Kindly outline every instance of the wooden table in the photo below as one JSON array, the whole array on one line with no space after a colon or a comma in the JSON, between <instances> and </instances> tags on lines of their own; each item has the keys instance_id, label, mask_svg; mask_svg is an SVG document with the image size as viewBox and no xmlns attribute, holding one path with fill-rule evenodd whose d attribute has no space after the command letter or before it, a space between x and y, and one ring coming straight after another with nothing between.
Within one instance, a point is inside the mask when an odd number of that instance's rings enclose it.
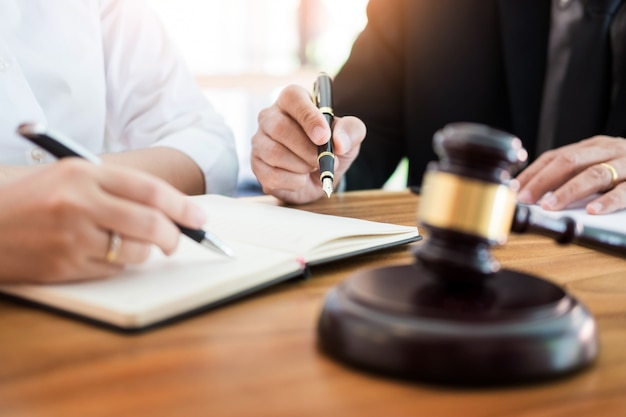
<instances>
[{"instance_id":1,"label":"wooden table","mask_svg":"<svg viewBox=\"0 0 626 417\"><path fill-rule=\"evenodd\" d=\"M393 380L353 370L322 355L316 348L315 324L326 292L357 269L413 262L407 246L314 268L311 280L285 283L238 302L141 334L128 336L34 308L0 299L0 416L328 416L595 416L626 416L626 260L602 254L577 246L559 246L546 238L530 235L511 235L508 243L493 252L505 267L525 271L562 284L588 306L598 321L601 345L600 358L592 368L568 378L538 385L480 390L456 389ZM403 224L414 224L418 198L408 192L390 193L373 191L342 194L301 208L308 210Z\"/></svg>"}]
</instances>

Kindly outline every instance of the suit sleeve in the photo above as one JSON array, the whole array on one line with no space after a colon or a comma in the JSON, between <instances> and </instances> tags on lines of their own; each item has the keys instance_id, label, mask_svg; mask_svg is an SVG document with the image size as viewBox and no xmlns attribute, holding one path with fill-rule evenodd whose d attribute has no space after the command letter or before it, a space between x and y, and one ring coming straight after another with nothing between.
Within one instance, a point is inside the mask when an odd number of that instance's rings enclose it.
<instances>
[{"instance_id":1,"label":"suit sleeve","mask_svg":"<svg viewBox=\"0 0 626 417\"><path fill-rule=\"evenodd\" d=\"M351 115L358 117L366 123L367 134L359 155L346 175L348 189L380 188L393 172L405 152L403 148L404 127L403 101L404 81L404 23L403 14L405 0L370 0L367 11L369 23L355 41L350 56L334 80L334 105L336 114L340 116Z\"/></svg>"}]
</instances>

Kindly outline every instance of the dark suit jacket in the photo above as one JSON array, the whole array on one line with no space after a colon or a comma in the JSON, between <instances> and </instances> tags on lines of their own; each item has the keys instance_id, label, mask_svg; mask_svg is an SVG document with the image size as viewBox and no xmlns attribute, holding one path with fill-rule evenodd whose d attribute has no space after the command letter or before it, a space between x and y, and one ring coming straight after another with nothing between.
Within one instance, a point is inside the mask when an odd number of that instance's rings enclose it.
<instances>
[{"instance_id":1,"label":"dark suit jacket","mask_svg":"<svg viewBox=\"0 0 626 417\"><path fill-rule=\"evenodd\" d=\"M427 162L438 159L432 151L432 137L436 131L451 122L479 122L510 132L521 138L530 155L534 157L546 62L550 17L550 0L370 0L368 7L368 25L355 42L350 57L334 81L334 107L337 115L356 115L366 123L368 132L359 156L347 174L348 189L379 188L394 170L402 157L409 157L409 185L420 185ZM614 47L614 72L620 76L612 84L617 96L607 117L606 129L597 133L626 136L626 92L619 80L626 79L623 51L624 41Z\"/></svg>"}]
</instances>

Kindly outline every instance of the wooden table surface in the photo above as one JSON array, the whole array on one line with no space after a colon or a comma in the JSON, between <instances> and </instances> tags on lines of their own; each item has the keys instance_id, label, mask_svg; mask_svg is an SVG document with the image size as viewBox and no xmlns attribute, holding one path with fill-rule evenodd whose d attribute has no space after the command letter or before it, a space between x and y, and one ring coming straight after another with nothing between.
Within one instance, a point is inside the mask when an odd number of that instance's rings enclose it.
<instances>
[{"instance_id":1,"label":"wooden table surface","mask_svg":"<svg viewBox=\"0 0 626 417\"><path fill-rule=\"evenodd\" d=\"M407 246L313 268L311 280L285 283L234 303L138 335L123 334L6 300L0 300L0 416L389 416L626 416L626 260L576 246L560 246L547 238L531 235L511 235L508 243L493 252L505 267L538 275L562 285L590 308L598 323L602 353L593 367L568 378L536 385L486 389L455 389L390 379L351 369L324 356L316 349L316 322L327 290L358 269L413 262ZM367 191L340 195L301 208L308 210L414 226L418 198L408 192Z\"/></svg>"}]
</instances>

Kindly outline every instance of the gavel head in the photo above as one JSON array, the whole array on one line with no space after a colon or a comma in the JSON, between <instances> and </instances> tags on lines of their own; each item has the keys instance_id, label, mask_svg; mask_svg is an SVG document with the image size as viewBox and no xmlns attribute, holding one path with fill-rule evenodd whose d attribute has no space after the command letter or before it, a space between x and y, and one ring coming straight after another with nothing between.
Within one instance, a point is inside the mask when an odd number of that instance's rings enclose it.
<instances>
[{"instance_id":1,"label":"gavel head","mask_svg":"<svg viewBox=\"0 0 626 417\"><path fill-rule=\"evenodd\" d=\"M506 241L511 226L516 204L515 190L511 186L512 175L526 163L527 155L520 139L508 133L479 124L467 123L455 123L446 126L434 135L434 149L441 160L428 164L422 185L418 216L421 227L428 230L428 239L415 252L416 259L438 278L450 283L479 284L499 270L500 266L491 254L491 248Z\"/></svg>"}]
</instances>

